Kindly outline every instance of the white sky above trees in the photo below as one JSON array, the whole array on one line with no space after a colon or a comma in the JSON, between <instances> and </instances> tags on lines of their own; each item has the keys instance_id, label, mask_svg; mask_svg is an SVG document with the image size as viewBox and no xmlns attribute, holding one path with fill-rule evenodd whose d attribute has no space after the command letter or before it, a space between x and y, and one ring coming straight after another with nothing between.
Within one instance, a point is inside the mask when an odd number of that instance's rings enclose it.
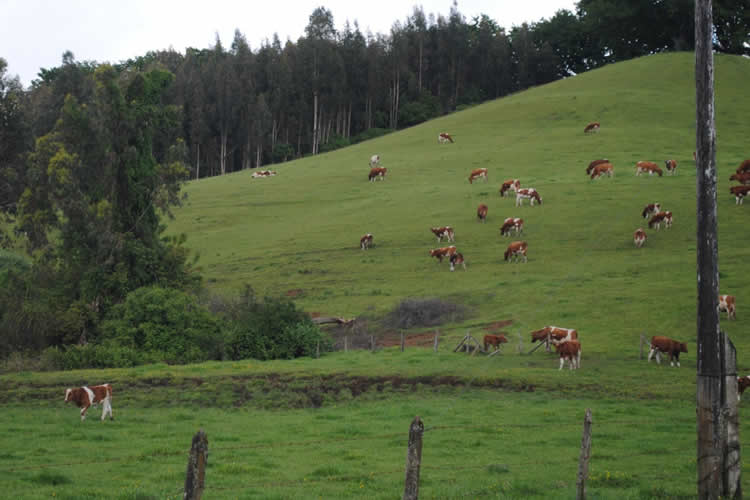
<instances>
[{"instance_id":1,"label":"white sky above trees","mask_svg":"<svg viewBox=\"0 0 750 500\"><path fill-rule=\"evenodd\" d=\"M214 44L217 32L225 48L230 46L236 28L243 33L253 50L257 50L264 39L271 39L276 32L283 43L288 38L294 41L301 37L314 9L322 5L333 13L336 30L341 30L347 20L352 24L357 21L362 32L387 34L395 21L403 22L412 12L415 5L421 5L425 14L440 14L447 17L453 0L375 0L263 0L180 0L0 0L0 57L7 59L9 76L18 75L25 87L36 78L40 68L51 68L61 65L63 51L71 50L77 61L117 62L142 55L151 50L173 49L184 54L185 47L206 48ZM516 25L551 17L560 9L575 10L576 0L458 0L458 10L468 21L480 14L486 14L507 30Z\"/></svg>"}]
</instances>

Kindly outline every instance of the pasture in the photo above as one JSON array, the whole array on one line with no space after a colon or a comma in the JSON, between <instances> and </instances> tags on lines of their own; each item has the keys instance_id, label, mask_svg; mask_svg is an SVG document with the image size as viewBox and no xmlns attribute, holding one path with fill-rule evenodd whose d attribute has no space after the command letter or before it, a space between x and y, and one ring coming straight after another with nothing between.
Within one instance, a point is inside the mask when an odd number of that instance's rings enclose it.
<instances>
[{"instance_id":1,"label":"pasture","mask_svg":"<svg viewBox=\"0 0 750 500\"><path fill-rule=\"evenodd\" d=\"M408 425L416 414L425 421L421 498L572 498L584 410L593 409L594 427L589 489L590 498L693 498L695 491L695 319L696 295L693 53L651 56L606 67L501 99L346 149L275 166L278 176L253 180L249 171L188 184L189 201L169 224L168 233L187 233L187 245L198 252L209 289L231 295L250 283L259 295L291 296L303 310L334 316L378 318L406 297L438 297L469 306L468 318L440 326L442 348L337 352L315 359L262 363L253 361L177 366L158 365L119 370L17 374L0 376L0 488L18 498L178 498L191 437L199 427L207 431L210 451L205 498L397 498L402 492ZM745 227L750 206L736 205L727 180L742 159L750 157L750 101L743 94L750 77L750 60L716 55L716 93L720 288L737 297L737 320L721 322L737 347L740 372L749 372L750 285L742 272L750 237ZM557 358L540 350L528 356L516 353L519 333L528 352L529 332L550 324L577 329L584 349L580 371L557 370ZM115 422L98 422L99 408L81 425L77 410L62 404L65 386L112 382ZM451 352L468 329L478 338L489 323L512 318L504 353L490 358ZM641 334L669 336L689 344L679 369L637 359ZM451 225L468 267L452 272L428 256L439 245L429 227ZM543 205L515 207L515 197L499 198L500 183L513 177L540 192ZM671 229L651 230L640 214L645 204L655 202L675 215ZM672 159L678 162L677 176L635 176L635 162ZM508 242L515 239L528 241L528 262L508 264L502 258ZM607 157L614 166L614 176L591 180L584 173L589 161ZM523 237L503 238L498 230L507 216L524 218ZM375 153L389 172L384 181L368 182L369 159ZM632 231L642 226L649 237L642 249L634 248ZM487 167L490 180L468 183L470 171ZM438 145L438 132L450 132L456 143ZM362 251L358 239L372 232L373 247ZM478 204L488 205L487 223L477 222ZM600 121L599 132L583 134L585 124Z\"/></svg>"}]
</instances>

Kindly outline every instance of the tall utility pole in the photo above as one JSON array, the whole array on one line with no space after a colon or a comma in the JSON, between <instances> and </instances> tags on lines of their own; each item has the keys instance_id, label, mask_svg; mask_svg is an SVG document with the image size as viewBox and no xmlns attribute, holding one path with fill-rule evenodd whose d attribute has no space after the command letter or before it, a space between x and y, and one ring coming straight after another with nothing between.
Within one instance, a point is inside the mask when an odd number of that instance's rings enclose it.
<instances>
[{"instance_id":1,"label":"tall utility pole","mask_svg":"<svg viewBox=\"0 0 750 500\"><path fill-rule=\"evenodd\" d=\"M714 78L712 44L712 0L695 0L696 139L698 309L697 314L698 353L697 368L697 465L698 497L702 499L741 498L740 471L740 454L738 432L736 364L736 353L732 344L719 327L718 304L718 261L715 152L716 138L714 111Z\"/></svg>"}]
</instances>

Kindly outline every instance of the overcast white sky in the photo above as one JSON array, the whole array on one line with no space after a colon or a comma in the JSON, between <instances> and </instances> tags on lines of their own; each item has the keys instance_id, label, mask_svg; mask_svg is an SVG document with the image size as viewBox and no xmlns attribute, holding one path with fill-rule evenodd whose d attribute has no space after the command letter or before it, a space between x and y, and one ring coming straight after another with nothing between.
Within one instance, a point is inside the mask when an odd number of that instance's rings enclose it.
<instances>
[{"instance_id":1,"label":"overcast white sky","mask_svg":"<svg viewBox=\"0 0 750 500\"><path fill-rule=\"evenodd\" d=\"M203 0L0 0L0 56L8 61L8 74L19 76L25 87L35 78L40 68L50 68L60 65L63 51L70 50L78 61L117 62L155 50L172 48L183 53L186 47L205 48L213 45L217 32L227 48L231 43L235 29L239 29L246 37L253 50L258 49L262 41L277 32L283 43L288 37L295 42L302 34L315 7L324 6L332 12L337 30L341 29L346 21L358 21L361 31L387 34L395 21L402 21L412 13L414 5L421 5L425 13L448 15L452 0L272 0ZM458 9L468 20L479 14L486 14L507 29L515 25L551 17L560 9L574 10L576 0L458 0Z\"/></svg>"}]
</instances>

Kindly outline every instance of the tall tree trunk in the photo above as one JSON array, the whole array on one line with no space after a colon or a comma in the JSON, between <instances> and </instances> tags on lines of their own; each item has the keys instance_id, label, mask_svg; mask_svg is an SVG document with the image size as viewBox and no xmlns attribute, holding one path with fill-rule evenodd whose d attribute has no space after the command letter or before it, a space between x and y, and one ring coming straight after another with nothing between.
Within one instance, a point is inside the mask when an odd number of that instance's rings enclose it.
<instances>
[{"instance_id":1,"label":"tall tree trunk","mask_svg":"<svg viewBox=\"0 0 750 500\"><path fill-rule=\"evenodd\" d=\"M220 133L220 169L221 175L226 175L226 161L227 151L228 133L224 128Z\"/></svg>"},{"instance_id":2,"label":"tall tree trunk","mask_svg":"<svg viewBox=\"0 0 750 500\"><path fill-rule=\"evenodd\" d=\"M197 181L200 177L200 143L197 144L196 161L196 179Z\"/></svg>"},{"instance_id":3,"label":"tall tree trunk","mask_svg":"<svg viewBox=\"0 0 750 500\"><path fill-rule=\"evenodd\" d=\"M312 153L313 155L317 154L318 150L318 92L316 89L314 92L314 108L313 131L313 136Z\"/></svg>"},{"instance_id":4,"label":"tall tree trunk","mask_svg":"<svg viewBox=\"0 0 750 500\"><path fill-rule=\"evenodd\" d=\"M422 89L422 66L423 60L422 62L423 56L423 41L420 36L419 45L419 51L418 74L418 90L421 95Z\"/></svg>"}]
</instances>

